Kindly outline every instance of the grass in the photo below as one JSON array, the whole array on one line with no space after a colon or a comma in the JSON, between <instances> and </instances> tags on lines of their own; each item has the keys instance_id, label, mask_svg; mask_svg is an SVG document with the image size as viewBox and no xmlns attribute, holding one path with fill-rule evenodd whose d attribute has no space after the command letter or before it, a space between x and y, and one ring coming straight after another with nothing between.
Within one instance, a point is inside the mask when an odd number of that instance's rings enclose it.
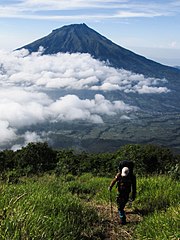
<instances>
[{"instance_id":1,"label":"grass","mask_svg":"<svg viewBox=\"0 0 180 240\"><path fill-rule=\"evenodd\" d=\"M85 174L79 177L68 175L64 177L57 177L54 175L45 175L42 177L24 178L17 184L13 184L1 183L0 188L0 239L11 240L66 240L97 240L104 239L108 234L107 219L102 219L103 209L105 205L110 214L110 195L108 189L111 179L100 177L94 177L90 174ZM126 226L126 232L134 230L134 239L156 239L158 240L175 239L179 237L178 233L179 199L179 183L167 176L155 176L151 177L142 177L137 179L137 190L138 188L137 198L133 204L134 211L143 215L143 220L140 224L134 223ZM115 209L116 207L115 202L116 190L114 187L112 194ZM106 227L102 224L106 223ZM119 224L115 227L119 228ZM97 209L101 209L101 212Z\"/></svg>"},{"instance_id":2,"label":"grass","mask_svg":"<svg viewBox=\"0 0 180 240\"><path fill-rule=\"evenodd\" d=\"M180 185L178 181L174 181L173 179L168 176L154 176L152 177L142 177L138 179L137 186L138 191L137 196L136 203L134 206L136 210L140 211L143 215L151 213L157 210L164 210L168 208L169 206L173 206L177 204L180 201L179 190Z\"/></svg>"},{"instance_id":3,"label":"grass","mask_svg":"<svg viewBox=\"0 0 180 240\"><path fill-rule=\"evenodd\" d=\"M26 180L26 182L16 185L2 185L1 190L1 194L0 205L2 210L1 213L1 218L0 239L7 239L16 240L21 239L61 239L65 240L80 239L91 239L93 234L96 234L96 229L92 232L92 227L98 220L98 216L94 209L84 204L75 196L65 190L62 186L63 183L61 179L40 179L34 182Z\"/></svg>"},{"instance_id":4,"label":"grass","mask_svg":"<svg viewBox=\"0 0 180 240\"><path fill-rule=\"evenodd\" d=\"M76 179L76 181L69 182L68 186L68 190L72 192L73 194L77 194L80 198L84 198L87 201L95 201L98 203L105 203L109 202L109 195L108 186L110 185L110 181L112 181L108 178L100 177L93 177L92 174L87 173L89 174L84 174Z\"/></svg>"},{"instance_id":5,"label":"grass","mask_svg":"<svg viewBox=\"0 0 180 240\"><path fill-rule=\"evenodd\" d=\"M176 206L177 207L171 207L166 210L161 212L157 211L155 212L150 216L144 218L143 222L140 223L137 227L135 232L136 238L136 239L155 240L175 240L180 239L180 211L180 207Z\"/></svg>"},{"instance_id":6,"label":"grass","mask_svg":"<svg viewBox=\"0 0 180 240\"><path fill-rule=\"evenodd\" d=\"M180 231L179 233L180 226L179 221L180 223L180 193L179 195L180 183L174 180L167 176L153 176L155 177L141 178L138 181L138 194L137 199L134 206L136 210L143 214L144 214L144 218L142 222L137 225L135 232L135 239L144 240L142 239L149 240L175 240L180 238Z\"/></svg>"}]
</instances>

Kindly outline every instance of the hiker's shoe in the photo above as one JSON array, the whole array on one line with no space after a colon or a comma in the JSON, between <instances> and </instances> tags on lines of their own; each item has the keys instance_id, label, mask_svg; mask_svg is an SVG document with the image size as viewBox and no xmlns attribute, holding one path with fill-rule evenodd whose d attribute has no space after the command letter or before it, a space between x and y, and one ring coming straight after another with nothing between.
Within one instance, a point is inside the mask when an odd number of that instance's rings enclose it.
<instances>
[{"instance_id":1,"label":"hiker's shoe","mask_svg":"<svg viewBox=\"0 0 180 240\"><path fill-rule=\"evenodd\" d=\"M126 225L126 221L124 221L120 220L120 224L122 225Z\"/></svg>"},{"instance_id":2,"label":"hiker's shoe","mask_svg":"<svg viewBox=\"0 0 180 240\"><path fill-rule=\"evenodd\" d=\"M120 223L121 225L125 225L126 223L126 219L122 219L124 218L120 219Z\"/></svg>"}]
</instances>

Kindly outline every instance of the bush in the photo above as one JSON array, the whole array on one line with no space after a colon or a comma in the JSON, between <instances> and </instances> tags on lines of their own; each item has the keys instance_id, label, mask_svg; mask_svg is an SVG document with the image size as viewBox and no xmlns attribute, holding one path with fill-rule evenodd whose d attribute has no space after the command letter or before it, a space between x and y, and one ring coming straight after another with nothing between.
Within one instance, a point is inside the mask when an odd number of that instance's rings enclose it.
<instances>
[{"instance_id":1,"label":"bush","mask_svg":"<svg viewBox=\"0 0 180 240\"><path fill-rule=\"evenodd\" d=\"M1 177L2 181L4 181L8 183L18 183L19 181L19 179L21 175L19 171L15 169L12 170L10 170L5 172L4 171Z\"/></svg>"},{"instance_id":2,"label":"bush","mask_svg":"<svg viewBox=\"0 0 180 240\"><path fill-rule=\"evenodd\" d=\"M43 143L39 142L40 143L30 143L25 147L24 147L16 152L15 161L17 164L16 168L25 170L26 169L28 170L27 174L36 173L40 173L42 172L51 170L55 168L56 164L56 152L49 147L47 143Z\"/></svg>"},{"instance_id":3,"label":"bush","mask_svg":"<svg viewBox=\"0 0 180 240\"><path fill-rule=\"evenodd\" d=\"M83 175L81 174L90 172L94 175L103 176L110 176L116 170L114 166L115 160L114 155L109 153L99 154L90 154L83 152L78 154L71 150L59 150L57 153L57 160L58 162L55 171L57 176L69 174L76 175Z\"/></svg>"}]
</instances>

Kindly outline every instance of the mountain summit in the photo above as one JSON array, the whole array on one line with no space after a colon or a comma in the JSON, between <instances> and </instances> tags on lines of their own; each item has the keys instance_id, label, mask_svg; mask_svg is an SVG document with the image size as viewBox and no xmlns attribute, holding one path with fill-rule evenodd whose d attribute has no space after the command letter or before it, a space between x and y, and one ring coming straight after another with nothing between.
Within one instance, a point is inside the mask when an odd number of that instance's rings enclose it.
<instances>
[{"instance_id":1,"label":"mountain summit","mask_svg":"<svg viewBox=\"0 0 180 240\"><path fill-rule=\"evenodd\" d=\"M180 70L175 68L163 65L148 59L144 57L134 53L114 43L108 39L87 26L88 25L84 24L75 24L64 26L53 31L48 35L42 38L22 47L29 50L29 52L34 52L38 51L39 47L42 46L45 48L44 54L55 54L59 52L79 53L88 53L96 59L103 61L107 61L112 66L116 68L122 68L131 71L135 73L143 74L148 77L152 77L165 78L169 80L180 80Z\"/></svg>"}]
</instances>

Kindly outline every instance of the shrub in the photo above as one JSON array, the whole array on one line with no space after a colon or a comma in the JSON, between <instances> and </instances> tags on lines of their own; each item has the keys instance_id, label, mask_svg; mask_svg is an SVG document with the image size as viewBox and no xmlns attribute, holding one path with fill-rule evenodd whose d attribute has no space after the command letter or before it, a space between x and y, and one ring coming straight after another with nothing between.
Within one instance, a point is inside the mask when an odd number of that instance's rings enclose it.
<instances>
[{"instance_id":1,"label":"shrub","mask_svg":"<svg viewBox=\"0 0 180 240\"><path fill-rule=\"evenodd\" d=\"M55 168L56 164L56 152L49 147L47 143L43 143L39 142L40 143L30 143L25 147L24 147L16 152L15 160L17 164L17 168L22 169L26 169L28 170L28 173L38 173L51 170ZM30 170L32 171L29 172L29 169Z\"/></svg>"}]
</instances>

